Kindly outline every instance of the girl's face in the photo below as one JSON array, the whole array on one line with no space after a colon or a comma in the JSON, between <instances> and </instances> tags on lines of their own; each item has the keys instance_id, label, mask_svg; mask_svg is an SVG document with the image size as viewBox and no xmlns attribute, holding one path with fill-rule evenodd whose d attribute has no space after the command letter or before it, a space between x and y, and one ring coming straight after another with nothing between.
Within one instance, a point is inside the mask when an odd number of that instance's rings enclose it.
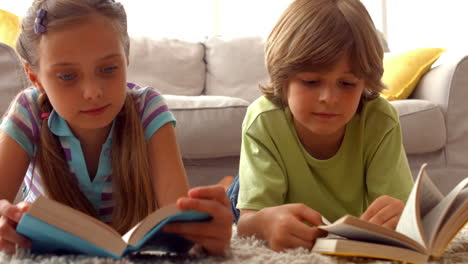
<instances>
[{"instance_id":1,"label":"girl's face","mask_svg":"<svg viewBox=\"0 0 468 264\"><path fill-rule=\"evenodd\" d=\"M94 131L98 129L107 129L122 107L126 96L126 75L127 59L120 39L120 35L107 18L99 15L94 15L85 21L71 26L66 26L43 35L39 47L39 65L38 72L32 74L33 83L47 95L53 107L67 122L74 133L81 133L87 131Z\"/></svg>"},{"instance_id":2,"label":"girl's face","mask_svg":"<svg viewBox=\"0 0 468 264\"><path fill-rule=\"evenodd\" d=\"M364 81L359 79L352 73L348 58L346 55L327 71L321 71L299 72L290 79L287 94L287 100L294 119L294 125L300 138L305 138L313 137L320 140L327 138L340 140L344 134L345 126L352 118L356 112L364 89Z\"/></svg>"}]
</instances>

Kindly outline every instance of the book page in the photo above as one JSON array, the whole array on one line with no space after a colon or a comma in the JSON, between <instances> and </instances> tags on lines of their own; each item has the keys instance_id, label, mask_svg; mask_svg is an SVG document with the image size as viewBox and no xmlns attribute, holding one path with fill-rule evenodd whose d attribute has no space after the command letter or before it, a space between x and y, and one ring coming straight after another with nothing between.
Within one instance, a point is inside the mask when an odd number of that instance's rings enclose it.
<instances>
[{"instance_id":1,"label":"book page","mask_svg":"<svg viewBox=\"0 0 468 264\"><path fill-rule=\"evenodd\" d=\"M130 230L122 236L122 239L129 244L134 245L148 233L153 227L157 225L166 218L171 215L181 212L175 204L172 204L159 209L158 209L146 217Z\"/></svg>"},{"instance_id":2,"label":"book page","mask_svg":"<svg viewBox=\"0 0 468 264\"><path fill-rule=\"evenodd\" d=\"M55 227L85 240L104 249L117 254L120 254L126 246L126 243L122 240L120 235L116 230L97 219L96 219L77 210L50 199L41 196L39 196L28 210L27 213L36 218Z\"/></svg>"},{"instance_id":3,"label":"book page","mask_svg":"<svg viewBox=\"0 0 468 264\"><path fill-rule=\"evenodd\" d=\"M425 240L425 235L422 229L420 199L420 192L423 178L428 177L425 172L425 168L426 164L423 164L406 203L399 221L396 228L396 231L406 235L414 240L427 249L427 246ZM429 188L426 192L426 197L431 195L427 195L430 190Z\"/></svg>"},{"instance_id":4,"label":"book page","mask_svg":"<svg viewBox=\"0 0 468 264\"><path fill-rule=\"evenodd\" d=\"M128 246L126 253L137 251L146 244L153 248L156 246L161 250L175 252L184 252L193 246L193 242L190 241L179 235L163 232L162 229L166 224L180 222L202 222L212 220L211 216L207 214L192 210L181 211L175 204L166 206L152 213L139 224L137 228L132 229L130 232L123 237L128 240Z\"/></svg>"},{"instance_id":5,"label":"book page","mask_svg":"<svg viewBox=\"0 0 468 264\"><path fill-rule=\"evenodd\" d=\"M430 248L442 223L447 221L450 216L466 199L466 192L468 189L464 189L468 186L468 178L466 178L458 184L439 204L430 210L430 212L423 217L423 224L424 232L426 236L429 247ZM448 210L452 210L451 214Z\"/></svg>"},{"instance_id":6,"label":"book page","mask_svg":"<svg viewBox=\"0 0 468 264\"><path fill-rule=\"evenodd\" d=\"M386 245L382 245L353 240L334 238L336 239L318 238L310 251L325 254L348 256L356 256L395 260L403 262L418 263L426 263L428 259L427 255L408 249Z\"/></svg>"},{"instance_id":7,"label":"book page","mask_svg":"<svg viewBox=\"0 0 468 264\"><path fill-rule=\"evenodd\" d=\"M326 225L330 225L332 223L322 215L321 218L322 218L322 222Z\"/></svg>"},{"instance_id":8,"label":"book page","mask_svg":"<svg viewBox=\"0 0 468 264\"><path fill-rule=\"evenodd\" d=\"M423 170L424 175L421 180L421 184L419 192L420 209L421 219L438 204L443 200L444 196L435 185L425 170Z\"/></svg>"},{"instance_id":9,"label":"book page","mask_svg":"<svg viewBox=\"0 0 468 264\"><path fill-rule=\"evenodd\" d=\"M421 253L425 253L426 249L421 245L412 239L405 235L385 227L377 225L353 216L348 215L339 219L330 225L324 226L319 226L318 228L339 236L354 240L401 247L415 250Z\"/></svg>"},{"instance_id":10,"label":"book page","mask_svg":"<svg viewBox=\"0 0 468 264\"><path fill-rule=\"evenodd\" d=\"M435 239L433 243L431 254L433 256L440 257L444 252L450 243L455 237L460 230L462 230L467 223L468 215L468 200L467 202L468 197L466 197L464 202L458 206L458 208L444 224L440 229L440 230L437 234Z\"/></svg>"}]
</instances>

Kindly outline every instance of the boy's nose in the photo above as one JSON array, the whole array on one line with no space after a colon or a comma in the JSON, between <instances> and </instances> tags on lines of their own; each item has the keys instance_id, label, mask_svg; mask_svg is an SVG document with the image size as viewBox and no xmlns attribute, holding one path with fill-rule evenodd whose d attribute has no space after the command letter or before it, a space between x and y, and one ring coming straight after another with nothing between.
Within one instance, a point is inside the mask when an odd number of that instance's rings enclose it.
<instances>
[{"instance_id":1,"label":"boy's nose","mask_svg":"<svg viewBox=\"0 0 468 264\"><path fill-rule=\"evenodd\" d=\"M324 102L329 103L335 100L335 93L333 87L329 86L325 86L320 92L319 99L320 102Z\"/></svg>"}]
</instances>

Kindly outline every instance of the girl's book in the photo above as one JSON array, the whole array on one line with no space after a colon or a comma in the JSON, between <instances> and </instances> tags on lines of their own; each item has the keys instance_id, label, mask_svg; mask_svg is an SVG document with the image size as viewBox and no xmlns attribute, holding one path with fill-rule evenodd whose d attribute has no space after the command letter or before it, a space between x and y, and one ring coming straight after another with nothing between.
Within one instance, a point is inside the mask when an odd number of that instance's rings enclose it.
<instances>
[{"instance_id":1,"label":"girl's book","mask_svg":"<svg viewBox=\"0 0 468 264\"><path fill-rule=\"evenodd\" d=\"M92 217L70 207L41 196L35 200L26 213L24 213L17 226L16 231L30 239L32 243L31 252L35 254L53 253L82 254L105 257L110 257L118 259L125 255L142 250L142 248L168 252L186 252L193 246L192 242L174 234L165 233L161 231L163 226L170 223L177 222L207 221L211 219L210 215L194 211L181 211L173 204L159 209L149 215L122 236L110 226Z\"/></svg>"},{"instance_id":2,"label":"girl's book","mask_svg":"<svg viewBox=\"0 0 468 264\"><path fill-rule=\"evenodd\" d=\"M425 170L426 163L421 168L417 178L395 230L370 223L353 216L347 215L328 225L318 227L336 236L317 239L312 251L327 254L336 255L359 256L388 259L417 263L426 263L429 256L440 257L450 242L468 221L468 178L464 179L449 193L444 197L430 179Z\"/></svg>"}]
</instances>

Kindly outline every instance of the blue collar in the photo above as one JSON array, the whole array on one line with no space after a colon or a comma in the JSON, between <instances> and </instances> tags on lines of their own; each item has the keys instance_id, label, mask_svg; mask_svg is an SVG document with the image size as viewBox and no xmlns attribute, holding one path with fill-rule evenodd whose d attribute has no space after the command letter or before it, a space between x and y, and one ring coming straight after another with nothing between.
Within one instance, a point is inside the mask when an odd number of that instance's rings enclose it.
<instances>
[{"instance_id":1,"label":"blue collar","mask_svg":"<svg viewBox=\"0 0 468 264\"><path fill-rule=\"evenodd\" d=\"M76 138L69 126L67 122L54 110L52 110L48 119L48 126L50 131L57 136L61 137L68 136L74 137ZM106 140L106 142L110 139L113 133L115 122L115 118L112 122L112 125Z\"/></svg>"},{"instance_id":2,"label":"blue collar","mask_svg":"<svg viewBox=\"0 0 468 264\"><path fill-rule=\"evenodd\" d=\"M52 110L48 119L48 126L51 132L56 135L59 136L73 136L74 138L74 135L67 123L55 110Z\"/></svg>"}]
</instances>

